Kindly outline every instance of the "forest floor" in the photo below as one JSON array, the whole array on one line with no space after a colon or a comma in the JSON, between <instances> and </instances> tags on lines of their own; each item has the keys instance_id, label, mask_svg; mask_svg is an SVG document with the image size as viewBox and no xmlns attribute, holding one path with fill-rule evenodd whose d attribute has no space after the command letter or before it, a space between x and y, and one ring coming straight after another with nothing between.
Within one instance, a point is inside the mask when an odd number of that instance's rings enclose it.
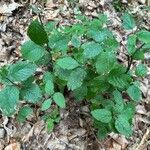
<instances>
[{"instance_id":1,"label":"forest floor","mask_svg":"<svg viewBox=\"0 0 150 150\"><path fill-rule=\"evenodd\" d=\"M120 135L112 133L103 141L98 140L92 127L87 104L74 102L72 98L69 99L69 103L66 110L60 110L61 121L57 124L52 133L48 134L45 128L45 123L38 118L35 119L34 116L23 124L18 124L14 117L10 118L0 115L0 150L4 149L5 150L150 150L150 54L145 54L145 61L149 67L149 72L146 78L140 81L143 94L143 99L136 108L136 115L134 119L134 134L130 139ZM1 0L0 3L0 66L16 62L20 57L20 50L21 44L28 40L27 33L26 35L27 28L31 20L37 17L34 12L37 7L41 10L41 16L43 21L46 22L53 20L58 20L60 25L69 25L75 22L75 15L82 13L87 16L92 17L97 17L99 13L103 13L107 15L111 22L111 28L117 37L117 39L121 44L120 51L123 51L123 47L126 43L128 32L122 31L121 26L121 14L128 8L137 20L142 21L141 26L149 30L150 30L150 9L143 9L149 5L145 0L133 1L133 3L127 3L126 0L120 1L116 0L113 2L109 0L47 0L47 2L34 0L29 0L11 1L7 0L3 1ZM119 59L124 59L120 52ZM122 11L120 13L116 10Z\"/></svg>"}]
</instances>

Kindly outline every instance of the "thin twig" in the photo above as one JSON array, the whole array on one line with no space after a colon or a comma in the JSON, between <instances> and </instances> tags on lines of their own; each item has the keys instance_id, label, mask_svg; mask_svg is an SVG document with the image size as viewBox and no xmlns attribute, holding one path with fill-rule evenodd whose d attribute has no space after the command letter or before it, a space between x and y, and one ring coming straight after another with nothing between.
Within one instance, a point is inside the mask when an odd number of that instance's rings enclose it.
<instances>
[{"instance_id":1,"label":"thin twig","mask_svg":"<svg viewBox=\"0 0 150 150\"><path fill-rule=\"evenodd\" d=\"M5 78L15 86L20 87L20 86L12 81L8 78L7 77Z\"/></svg>"},{"instance_id":2,"label":"thin twig","mask_svg":"<svg viewBox=\"0 0 150 150\"><path fill-rule=\"evenodd\" d=\"M136 49L136 50L131 57L129 55L128 58L128 66L126 72L127 74L130 69L133 62L133 58L139 49L140 50L145 44L144 42L140 47Z\"/></svg>"},{"instance_id":3,"label":"thin twig","mask_svg":"<svg viewBox=\"0 0 150 150\"><path fill-rule=\"evenodd\" d=\"M41 25L44 26L41 15L39 12L38 15Z\"/></svg>"},{"instance_id":4,"label":"thin twig","mask_svg":"<svg viewBox=\"0 0 150 150\"><path fill-rule=\"evenodd\" d=\"M143 148L142 147L146 142L150 136L150 128L147 128L147 129L140 143L135 149L135 150L139 150Z\"/></svg>"}]
</instances>

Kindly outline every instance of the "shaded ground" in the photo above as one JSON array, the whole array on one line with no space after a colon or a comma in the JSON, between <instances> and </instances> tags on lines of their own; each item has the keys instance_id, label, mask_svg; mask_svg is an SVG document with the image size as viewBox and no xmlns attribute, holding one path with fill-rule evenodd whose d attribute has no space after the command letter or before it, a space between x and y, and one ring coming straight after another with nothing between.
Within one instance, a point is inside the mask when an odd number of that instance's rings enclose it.
<instances>
[{"instance_id":1,"label":"shaded ground","mask_svg":"<svg viewBox=\"0 0 150 150\"><path fill-rule=\"evenodd\" d=\"M95 132L91 125L91 120L89 116L89 110L87 104L74 102L72 98L69 98L68 102L69 102L67 109L63 110L60 110L61 116L61 120L55 128L53 133L49 134L46 132L44 122L34 116L23 124L19 125L14 118L8 118L1 115L0 122L0 150L5 148L5 150L25 150L90 150L135 150L150 150L150 77L150 68L149 69L148 77L141 81L143 96L144 97L141 103L137 107L137 112L134 121L134 135L129 139L127 139L123 136L111 133L105 141L99 141L96 137ZM82 13L90 17L96 17L101 12L106 13L110 21L110 27L113 31L121 45L120 51L125 53L124 48L127 36L129 33L122 31L121 26L120 13L116 13L112 5L111 1L99 0L79 0L79 3L72 0L48 0L47 3L42 2L38 2L35 0L28 2L22 0L22 2L18 2L0 1L0 66L11 63L13 63L21 57L19 52L21 44L28 39L26 32L27 27L29 23L36 15L33 10L34 6L39 8L43 8L41 13L42 19L46 22L52 20L58 20L60 25L72 24L76 21L74 15ZM150 12L143 9L146 4L142 1L140 1L140 5L135 3L130 5L131 11L137 19L141 21L141 27L145 27L150 31ZM150 55L146 53L145 60L150 67ZM125 3L119 6L122 11L130 4ZM121 52L118 59L126 61Z\"/></svg>"}]
</instances>

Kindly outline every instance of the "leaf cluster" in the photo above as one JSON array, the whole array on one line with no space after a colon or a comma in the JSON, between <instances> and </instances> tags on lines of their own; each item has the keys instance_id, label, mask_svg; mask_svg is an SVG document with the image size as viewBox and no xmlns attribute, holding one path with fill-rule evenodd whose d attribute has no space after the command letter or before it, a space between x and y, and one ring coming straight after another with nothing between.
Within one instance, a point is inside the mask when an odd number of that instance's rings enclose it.
<instances>
[{"instance_id":1,"label":"leaf cluster","mask_svg":"<svg viewBox=\"0 0 150 150\"><path fill-rule=\"evenodd\" d=\"M98 137L105 138L109 132L115 132L120 133L128 137L132 135L132 121L135 111L135 105L142 97L139 85L135 78L136 77L142 77L146 76L147 70L146 66L142 63L144 60L144 53L150 49L150 32L145 30L139 30L129 35L126 47L128 55L128 67L118 61L119 44L114 35L107 27L107 16L103 15L99 15L99 17L92 20L83 16L78 16L79 22L70 26L57 27L57 22L50 22L45 25L38 21L38 19L32 21L28 28L28 35L31 39L24 43L21 48L22 60L18 61L17 63L2 67L0 70L0 81L3 85L3 88L0 92L0 108L3 114L7 116L17 115L17 120L22 123L27 118L34 113L33 105L37 106L39 112L47 112L47 114L42 117L47 123L47 127L49 132L54 128L54 124L59 121L59 108L66 108L66 98L71 93L76 101L87 100L90 105L91 115L93 118L95 127L98 131ZM131 15L126 13L122 16L123 22L123 28L127 30L132 30L137 25ZM131 66L134 60L141 60L141 63L131 70ZM53 107L57 104L56 108Z\"/></svg>"}]
</instances>

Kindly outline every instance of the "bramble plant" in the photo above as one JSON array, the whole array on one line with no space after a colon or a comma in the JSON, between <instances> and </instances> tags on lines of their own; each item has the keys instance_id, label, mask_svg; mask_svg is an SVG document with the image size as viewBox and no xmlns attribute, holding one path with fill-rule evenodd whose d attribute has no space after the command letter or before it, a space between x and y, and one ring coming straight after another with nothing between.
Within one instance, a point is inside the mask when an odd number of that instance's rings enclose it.
<instances>
[{"instance_id":1,"label":"bramble plant","mask_svg":"<svg viewBox=\"0 0 150 150\"><path fill-rule=\"evenodd\" d=\"M29 26L27 33L30 38L30 40L24 43L21 48L22 60L18 61L17 63L2 67L0 70L0 78L3 88L0 92L0 108L2 113L7 116L17 115L17 120L20 122L24 122L34 111L34 107L36 107L38 112L35 113L37 114L44 112L42 117L47 123L47 127L49 131L53 131L54 124L60 120L59 113L59 108L65 108L67 104L65 99L69 94L73 94L75 101L80 101L84 100L88 101L95 128L98 132L98 137L102 139L106 137L108 133L113 132L119 133L128 137L132 135L132 119L134 116L136 104L142 99L140 88L137 77L143 78L147 73L147 69L145 65L141 63L131 69L134 60L142 60L139 62L144 62L144 53L150 49L150 32L143 30L133 30L136 26L135 22L131 15L126 12L122 17L124 29L133 31L128 37L126 48L127 52L128 65L119 62L117 53L119 53L119 44L111 31L107 27L107 17L104 15L100 15L99 17L92 20L86 17L78 16L78 23L71 26L62 26L58 27L58 22L50 22L45 25L37 19L33 20ZM51 105L55 103L57 105Z\"/></svg>"}]
</instances>

